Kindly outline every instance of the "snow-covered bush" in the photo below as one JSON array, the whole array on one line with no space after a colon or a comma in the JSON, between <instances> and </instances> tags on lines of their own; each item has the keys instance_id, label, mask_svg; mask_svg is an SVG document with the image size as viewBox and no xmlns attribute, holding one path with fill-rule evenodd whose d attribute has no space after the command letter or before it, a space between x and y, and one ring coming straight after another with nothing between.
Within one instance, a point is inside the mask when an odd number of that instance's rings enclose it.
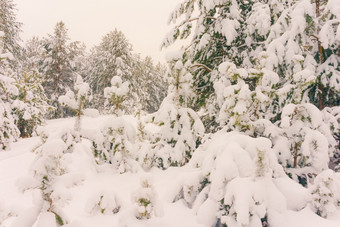
<instances>
[{"instance_id":1,"label":"snow-covered bush","mask_svg":"<svg viewBox=\"0 0 340 227\"><path fill-rule=\"evenodd\" d=\"M300 178L299 181L308 178L325 170L328 169L329 160L335 150L336 142L332 135L330 128L323 120L322 114L313 104L301 104L297 105L293 104L289 104L284 107L282 111L280 129L281 127L280 135L274 142L274 150L277 152L279 160L289 174L291 174L294 179ZM309 183L308 182L300 182L304 184Z\"/></svg>"},{"instance_id":2,"label":"snow-covered bush","mask_svg":"<svg viewBox=\"0 0 340 227\"><path fill-rule=\"evenodd\" d=\"M110 163L121 173L128 171L135 171L137 167L135 159L135 151L136 131L134 127L128 122L121 117L111 117L104 123L99 134L93 139L92 148L95 157L98 163Z\"/></svg>"},{"instance_id":3,"label":"snow-covered bush","mask_svg":"<svg viewBox=\"0 0 340 227\"><path fill-rule=\"evenodd\" d=\"M0 150L5 150L9 148L11 142L12 142L17 138L18 138L20 133L18 129L14 123L14 119L12 115L11 114L11 110L9 105L1 100L0 101Z\"/></svg>"},{"instance_id":4,"label":"snow-covered bush","mask_svg":"<svg viewBox=\"0 0 340 227\"><path fill-rule=\"evenodd\" d=\"M333 135L333 136L337 142L337 146L336 144L335 149L336 147L333 157L331 158L331 162L329 166L332 169L339 172L340 170L340 106L336 106L331 108L330 107L326 107L326 108L322 110L323 116L323 118L325 122L330 128Z\"/></svg>"},{"instance_id":5,"label":"snow-covered bush","mask_svg":"<svg viewBox=\"0 0 340 227\"><path fill-rule=\"evenodd\" d=\"M41 148L40 153L35 161L32 166L32 170L37 187L41 190L42 197L44 202L41 210L44 211L53 212L59 220L59 225L63 223L59 208L58 203L60 199L66 200L68 196L63 190L56 190L55 185L56 187L57 178L63 175L68 172L67 157L65 155L68 151L66 143L61 139L51 139L47 140L45 144Z\"/></svg>"},{"instance_id":6,"label":"snow-covered bush","mask_svg":"<svg viewBox=\"0 0 340 227\"><path fill-rule=\"evenodd\" d=\"M32 136L35 132L36 128L44 122L44 118L48 111L52 109L52 107L48 105L46 96L43 89L42 85L42 77L36 71L32 71L26 72L24 71L16 81L16 85L18 89L18 95L15 96L15 100L12 104L12 113L15 118L15 122L20 132L20 137L27 137Z\"/></svg>"},{"instance_id":7,"label":"snow-covered bush","mask_svg":"<svg viewBox=\"0 0 340 227\"><path fill-rule=\"evenodd\" d=\"M6 28L1 26L0 35L0 150L8 149L11 142L18 138L20 133L17 127L14 122L15 119L12 115L11 105L13 101L12 97L18 95L19 91L15 85L15 79L11 77L13 73L9 65L9 60L14 60L13 55L6 49L12 45L8 45L8 43L3 42L5 36L10 34L6 34L2 30ZM14 42L11 44L16 44L17 33L17 29L12 30L14 36L10 36ZM4 18L9 12L10 16L12 13L12 7L10 7L10 10L3 14ZM8 24L3 24L3 26L13 25L16 23L13 21ZM11 16L5 20L8 20L10 17L10 21L15 18ZM5 3L3 7L9 7Z\"/></svg>"},{"instance_id":8,"label":"snow-covered bush","mask_svg":"<svg viewBox=\"0 0 340 227\"><path fill-rule=\"evenodd\" d=\"M192 76L186 69L181 60L178 60L178 56L172 56L167 59L170 61L169 84L170 83L168 95L163 101L158 111L148 116L147 122L157 125L159 130L150 138L152 148L139 160L149 163L153 166L157 166L165 169L171 166L181 166L189 161L194 151L198 146L205 130L204 126L197 113L193 110L187 107L192 94L191 84Z\"/></svg>"},{"instance_id":9,"label":"snow-covered bush","mask_svg":"<svg viewBox=\"0 0 340 227\"><path fill-rule=\"evenodd\" d=\"M41 198L38 202L34 204L36 210L41 213L48 212L53 213L55 217L55 222L59 225L67 224L69 221L68 217L63 208L72 200L72 194L69 189L81 184L86 177L96 172L94 160L91 155L91 150L82 144L76 142L78 134L71 128L52 129L44 127L39 131L43 144L35 149L36 157L29 170L29 174L19 179L17 185L22 192L31 189L39 189Z\"/></svg>"},{"instance_id":10,"label":"snow-covered bush","mask_svg":"<svg viewBox=\"0 0 340 227\"><path fill-rule=\"evenodd\" d=\"M87 212L91 214L97 214L99 213L107 215L111 214L115 214L119 212L120 208L120 202L119 200L112 191L107 191L105 192L101 192L96 194L89 198L86 207Z\"/></svg>"},{"instance_id":11,"label":"snow-covered bush","mask_svg":"<svg viewBox=\"0 0 340 227\"><path fill-rule=\"evenodd\" d=\"M74 88L74 89L76 93L69 91L64 95L59 97L58 102L63 106L65 106L72 110L76 116L76 121L74 127L75 131L80 131L81 127L81 117L83 114L83 110L85 106L86 103L90 97L89 95L90 89L88 83L84 83L82 77L78 74L77 79Z\"/></svg>"},{"instance_id":12,"label":"snow-covered bush","mask_svg":"<svg viewBox=\"0 0 340 227\"><path fill-rule=\"evenodd\" d=\"M157 166L165 169L171 166L181 166L188 162L204 134L204 127L199 117L195 111L189 108L180 107L174 103L174 94L169 94L163 101L159 110L155 113L149 116L151 119L151 123L158 125L159 129L151 138L152 149L146 154L143 160L153 164L153 166Z\"/></svg>"},{"instance_id":13,"label":"snow-covered bush","mask_svg":"<svg viewBox=\"0 0 340 227\"><path fill-rule=\"evenodd\" d=\"M121 78L118 76L114 76L111 80L111 87L106 87L104 90L104 96L106 99L106 106L110 106L110 112L115 114L118 116L122 115L121 110L123 102L128 98L129 87L129 83L127 81L123 83Z\"/></svg>"},{"instance_id":14,"label":"snow-covered bush","mask_svg":"<svg viewBox=\"0 0 340 227\"><path fill-rule=\"evenodd\" d=\"M312 195L312 207L315 212L319 215L325 218L329 215L333 213L340 208L340 173L335 173L331 170L325 170L318 175L315 179L314 184L310 188Z\"/></svg>"},{"instance_id":15,"label":"snow-covered bush","mask_svg":"<svg viewBox=\"0 0 340 227\"><path fill-rule=\"evenodd\" d=\"M175 200L183 198L187 203L197 214L200 221L209 226L214 226L218 220L229 227L238 226L262 226L262 222L268 221L270 226L270 214L277 212L282 213L288 208L297 210L303 208L309 199L308 191L292 180L288 178L278 162L269 139L263 138L252 138L248 136L235 133L227 133L220 130L200 146L194 154L188 165L192 167L197 168L197 172L189 174L176 186L178 193L173 195Z\"/></svg>"},{"instance_id":16,"label":"snow-covered bush","mask_svg":"<svg viewBox=\"0 0 340 227\"><path fill-rule=\"evenodd\" d=\"M137 189L134 194L133 198L135 203L136 209L136 217L139 219L149 219L153 217L159 217L163 215L163 210L160 203L157 193L153 187L149 179L146 178L141 181L141 188Z\"/></svg>"}]
</instances>

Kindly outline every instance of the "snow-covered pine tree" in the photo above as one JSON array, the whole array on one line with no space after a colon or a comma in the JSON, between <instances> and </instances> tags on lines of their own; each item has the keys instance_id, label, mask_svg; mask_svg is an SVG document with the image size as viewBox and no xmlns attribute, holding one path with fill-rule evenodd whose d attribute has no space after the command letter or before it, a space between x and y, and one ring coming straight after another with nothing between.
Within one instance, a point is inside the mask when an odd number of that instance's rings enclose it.
<instances>
[{"instance_id":1,"label":"snow-covered pine tree","mask_svg":"<svg viewBox=\"0 0 340 227\"><path fill-rule=\"evenodd\" d=\"M4 32L2 36L1 34L3 52L9 53L14 57L9 59L11 67L14 71L21 58L22 54L22 49L19 43L21 41L20 37L21 27L22 24L16 20L17 17L15 13L16 9L13 0L2 0L0 3L0 31Z\"/></svg>"},{"instance_id":2,"label":"snow-covered pine tree","mask_svg":"<svg viewBox=\"0 0 340 227\"><path fill-rule=\"evenodd\" d=\"M187 70L180 58L180 54L176 53L171 56L168 59L170 67L169 71L170 85L168 95L163 101L158 111L149 116L149 121L159 126L159 130L151 139L152 149L144 154L145 157L139 159L152 164L152 166L157 166L165 169L171 166L181 166L187 163L190 159L193 153L199 144L205 130L203 125L197 113L192 109L186 107L193 93L191 88L192 76Z\"/></svg>"},{"instance_id":3,"label":"snow-covered pine tree","mask_svg":"<svg viewBox=\"0 0 340 227\"><path fill-rule=\"evenodd\" d=\"M15 79L9 77L9 73L13 72L10 69L7 61L9 57L12 57L12 55L5 52L2 38L4 34L0 29L0 149L8 149L10 143L14 141L19 135L19 131L14 122L14 119L12 115L11 105L13 101L12 97L18 94L18 90L15 84Z\"/></svg>"},{"instance_id":4,"label":"snow-covered pine tree","mask_svg":"<svg viewBox=\"0 0 340 227\"><path fill-rule=\"evenodd\" d=\"M44 58L45 50L43 43L44 42L40 38L35 36L28 40L27 41L25 45L24 54L23 68L25 69L30 68L28 69L33 69L39 73L42 73L42 66Z\"/></svg>"},{"instance_id":5,"label":"snow-covered pine tree","mask_svg":"<svg viewBox=\"0 0 340 227\"><path fill-rule=\"evenodd\" d=\"M133 125L122 117L123 112L122 107L123 107L122 103L126 100L127 95L129 91L128 82L123 83L121 78L118 76L114 76L111 80L111 87L106 87L104 90L104 95L107 100L107 104L111 107L111 112L115 115L108 118L100 128L100 132L92 138L92 149L96 159L99 164L108 163L112 164L113 168L120 173L123 173L129 171L136 171L138 167L135 159L136 143L136 130Z\"/></svg>"},{"instance_id":6,"label":"snow-covered pine tree","mask_svg":"<svg viewBox=\"0 0 340 227\"><path fill-rule=\"evenodd\" d=\"M12 104L12 113L15 119L15 123L20 131L20 137L28 137L33 135L35 131L37 126L42 124L46 115L50 108L47 102L47 98L45 94L44 90L41 84L43 79L41 75L35 70L29 70L23 71L17 79L15 83L17 87L19 92Z\"/></svg>"},{"instance_id":7,"label":"snow-covered pine tree","mask_svg":"<svg viewBox=\"0 0 340 227\"><path fill-rule=\"evenodd\" d=\"M115 114L116 116L120 116L124 113L122 113L123 105L124 101L128 98L129 88L129 84L126 80L123 84L121 77L117 76L113 76L111 80L111 87L106 87L104 90L104 96L106 99L105 105L108 106L109 112Z\"/></svg>"},{"instance_id":8,"label":"snow-covered pine tree","mask_svg":"<svg viewBox=\"0 0 340 227\"><path fill-rule=\"evenodd\" d=\"M67 32L67 28L63 22L58 22L55 27L53 34L48 36L44 41L44 45L45 51L42 68L42 73L45 77L44 81L43 86L46 92L47 96L50 100L50 104L56 108L56 111L54 117L58 117L63 116L61 109L58 102L58 97L63 94L68 90L72 90L74 82L76 77L73 71L72 64L72 59L70 53L70 49L68 44L69 38Z\"/></svg>"},{"instance_id":9,"label":"snow-covered pine tree","mask_svg":"<svg viewBox=\"0 0 340 227\"><path fill-rule=\"evenodd\" d=\"M328 215L333 214L336 210L340 208L340 174L336 173L331 170L325 170L316 177L314 183L310 188L312 196L312 207L315 213L322 217L327 218Z\"/></svg>"},{"instance_id":10,"label":"snow-covered pine tree","mask_svg":"<svg viewBox=\"0 0 340 227\"><path fill-rule=\"evenodd\" d=\"M340 106L340 54L339 50L340 46L340 27L339 23L340 19L339 5L337 1L331 0L316 0L311 2L313 5L313 13L305 15L307 25L306 34L312 38L312 42L307 46L311 55L313 56L316 62L315 68L316 80L310 87L309 93L308 93L312 103L313 103L321 109L327 106Z\"/></svg>"},{"instance_id":11,"label":"snow-covered pine tree","mask_svg":"<svg viewBox=\"0 0 340 227\"><path fill-rule=\"evenodd\" d=\"M131 52L132 48L125 36L122 32L115 29L104 36L101 43L93 48L89 57L89 71L88 76L86 79L89 83L94 95L94 102L96 108L101 109L103 105L104 100L103 95L104 88L110 86L110 82L113 76L117 76L121 77L124 81L128 81L131 87L133 82L133 77L131 69L132 65L132 56ZM129 103L133 103L130 99Z\"/></svg>"},{"instance_id":12,"label":"snow-covered pine tree","mask_svg":"<svg viewBox=\"0 0 340 227\"><path fill-rule=\"evenodd\" d=\"M313 1L308 0L292 2L282 13L276 22L271 26L269 35L266 41L267 50L270 54L272 61L272 66L276 72L280 75L282 86L282 98L284 103L295 102L311 102L321 109L327 106L339 105L339 74L339 57L338 48L339 44L338 25L339 18L336 1Z\"/></svg>"},{"instance_id":13,"label":"snow-covered pine tree","mask_svg":"<svg viewBox=\"0 0 340 227\"><path fill-rule=\"evenodd\" d=\"M83 111L87 102L88 102L91 97L90 95L90 91L89 84L84 82L81 76L77 74L77 78L74 87L74 91L76 92L70 91L69 91L64 95L60 96L58 100L61 105L66 107L73 111L76 118L74 126L74 130L78 133L80 132L81 128L81 118L83 114Z\"/></svg>"},{"instance_id":14,"label":"snow-covered pine tree","mask_svg":"<svg viewBox=\"0 0 340 227\"><path fill-rule=\"evenodd\" d=\"M171 15L170 22L176 23L176 19L181 21L164 41L164 47L179 39L186 38L191 34L192 40L185 50L183 57L193 75L194 80L193 84L198 96L196 100L206 107L203 111L213 117L217 116L214 120L225 126L227 130L234 130L241 131L253 136L265 136L270 138L275 145L281 135L291 142L297 138L305 138L305 134L301 131L302 135L288 136L287 128L282 128L281 113L287 104L292 103L307 109L312 109L303 104L310 101L309 97L318 80L318 63L317 58L320 46L314 39L316 30L312 28L321 17L316 17L316 3L308 0L294 1L204 1L186 0ZM312 153L319 149L321 145L327 150L320 153L327 156L322 163L323 168L317 170L315 174L327 167L329 156L334 150L334 139L330 134L329 128L325 128L325 123L321 118L318 126L310 125L311 117L307 113L306 120L302 119L306 124L303 130L312 132L318 131L323 135L320 137L327 140L323 142L316 142L318 148L313 150L313 146L306 145L305 149L311 159ZM337 25L337 7L333 1L325 1L319 6L325 8L325 20L321 24L328 24L332 31L326 37L333 46L338 43L335 33L335 29ZM319 68L327 72L329 77L323 81L332 81L333 85L323 85L330 87L336 88L339 62L334 50L332 50L332 61ZM298 154L302 152L302 147L297 146ZM315 164L306 163L307 168ZM313 109L315 113L320 114L319 110Z\"/></svg>"},{"instance_id":15,"label":"snow-covered pine tree","mask_svg":"<svg viewBox=\"0 0 340 227\"><path fill-rule=\"evenodd\" d=\"M270 226L274 225L272 215L283 212L287 209L298 210L306 206L310 196L307 190L287 176L278 162L269 139L261 137L259 138L254 138L234 132L227 133L221 130L209 136L195 152L188 165L197 170L185 173L176 181L173 184L175 190L173 196L174 201L181 199L196 213L199 221L207 226L226 226L230 227L247 226L251 227ZM290 197L290 193L294 193L293 200Z\"/></svg>"},{"instance_id":16,"label":"snow-covered pine tree","mask_svg":"<svg viewBox=\"0 0 340 227\"><path fill-rule=\"evenodd\" d=\"M282 119L278 136L274 136L274 147L280 162L283 166L288 174L294 179L304 185L309 184L309 178L313 178L318 174L325 170L327 170L330 159L332 157L337 145L335 140L332 136L330 129L323 119L322 113L313 104L308 103L299 105L291 104L287 105L283 108Z\"/></svg>"},{"instance_id":17,"label":"snow-covered pine tree","mask_svg":"<svg viewBox=\"0 0 340 227\"><path fill-rule=\"evenodd\" d=\"M139 219L149 219L153 217L159 217L163 215L163 210L160 203L158 195L152 184L152 180L145 178L141 180L141 187L136 190L133 197L135 203L136 211L136 218Z\"/></svg>"},{"instance_id":18,"label":"snow-covered pine tree","mask_svg":"<svg viewBox=\"0 0 340 227\"><path fill-rule=\"evenodd\" d=\"M166 72L166 68L163 64L154 65L151 57L142 58L137 54L134 58L134 64L133 69L134 80L136 80L135 85L140 84L134 89L137 94L142 110L147 112L152 113L158 110L161 103L165 97L168 85L165 78Z\"/></svg>"},{"instance_id":19,"label":"snow-covered pine tree","mask_svg":"<svg viewBox=\"0 0 340 227\"><path fill-rule=\"evenodd\" d=\"M193 83L197 96L195 101L198 106L205 106L211 104L215 108L214 94L215 96L214 82L219 79L218 68L221 63L226 62L230 62L234 64L239 68L254 68L256 56L264 50L265 42L271 26L277 19L283 9L281 1L270 1L266 3L259 1L208 1L186 0L175 9L171 15L169 22L175 24L175 26L163 42L163 46L167 46L179 39L191 38L190 44L185 47L184 60L190 63L190 67L194 78ZM247 80L247 83L252 83L252 81Z\"/></svg>"},{"instance_id":20,"label":"snow-covered pine tree","mask_svg":"<svg viewBox=\"0 0 340 227\"><path fill-rule=\"evenodd\" d=\"M99 132L92 140L92 149L97 162L100 164L108 163L112 165L113 169L120 173L124 173L128 171L134 172L139 169L137 162L135 161L136 157L136 130L132 124L120 117L113 116L108 118L101 127Z\"/></svg>"}]
</instances>

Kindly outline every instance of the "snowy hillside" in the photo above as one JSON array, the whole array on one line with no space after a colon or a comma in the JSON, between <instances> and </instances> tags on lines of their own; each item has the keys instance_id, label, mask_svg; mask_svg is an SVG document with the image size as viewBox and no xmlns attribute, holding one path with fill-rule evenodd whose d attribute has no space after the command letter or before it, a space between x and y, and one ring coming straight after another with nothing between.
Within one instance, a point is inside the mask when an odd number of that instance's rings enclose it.
<instances>
[{"instance_id":1,"label":"snowy hillside","mask_svg":"<svg viewBox=\"0 0 340 227\"><path fill-rule=\"evenodd\" d=\"M63 218L64 226L83 227L102 226L195 226L199 227L212 226L216 219L216 208L213 202L219 191L212 193L223 181L213 181L219 179L219 168L224 169L229 178L235 173L230 170L234 164L230 163L225 165L215 164L215 172L212 174L210 192L206 191L206 195L198 194L199 199L193 200L194 194L185 196L181 195L186 190L190 190L190 183L195 187L195 178L206 171L211 160L211 155L220 155L216 162L222 162L227 153L219 154L208 153L207 148L218 152L222 147L233 146L229 149L237 149L238 140L244 145L250 138L234 135L229 136L235 142L229 143L218 138L226 134L221 134L201 147L193 157L199 164L199 169L192 164L182 167L171 167L166 170L162 170L155 168L145 171L140 168L137 172L129 172L121 174L110 165L97 165L94 159L89 141L85 139L74 145L72 153L64 154L68 172L56 177L53 183L53 209ZM13 227L48 227L56 226L54 214L45 211L40 213L43 206L49 206L48 202L42 201L41 190L32 185L32 170L39 159L39 154L32 151L42 144L39 136L27 139L22 139L11 146L11 150L0 152L0 226ZM340 210L325 219L314 214L306 203L310 201L307 191L294 182L289 186L290 179L283 178L273 184L267 177L259 179L250 176L240 178L234 191L228 191L234 194L235 199L240 198L239 209L247 209L247 196L259 186L266 192L263 196L271 199L265 203L268 209L272 209L270 218L271 226L278 227L298 227L302 226L317 227L335 227L340 225ZM83 122L83 132L97 130L110 116L84 117ZM49 121L46 127L49 133L55 132L62 128L73 128L74 119L60 119ZM138 198L148 198L151 202L151 206L143 209L138 202ZM139 213L150 212L150 219L138 218ZM250 166L242 166L243 170L239 169L239 174L245 176ZM243 162L248 157L234 156L235 162ZM127 120L136 123L134 118L127 116ZM150 185L145 188L145 180ZM257 144L253 138L252 146ZM209 201L200 206L204 200ZM279 165L273 168L281 169ZM267 141L258 141L262 143Z\"/></svg>"}]
</instances>

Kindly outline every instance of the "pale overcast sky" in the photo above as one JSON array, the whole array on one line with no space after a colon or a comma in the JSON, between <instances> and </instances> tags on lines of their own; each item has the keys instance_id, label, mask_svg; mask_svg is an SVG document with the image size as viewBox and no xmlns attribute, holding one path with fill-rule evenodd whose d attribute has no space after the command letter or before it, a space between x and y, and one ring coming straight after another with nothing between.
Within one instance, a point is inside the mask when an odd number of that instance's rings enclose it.
<instances>
[{"instance_id":1,"label":"pale overcast sky","mask_svg":"<svg viewBox=\"0 0 340 227\"><path fill-rule=\"evenodd\" d=\"M170 29L167 23L170 13L182 0L14 0L17 6L18 21L23 22L23 32L21 36L25 41L35 35L43 38L47 33L52 34L55 24L59 21L63 21L68 29L68 34L72 41L84 41L88 48L100 43L102 36L116 28L122 31L133 46L135 52L140 53L144 56L150 55L157 61L163 61L163 54L159 50L161 42L166 34Z\"/></svg>"}]
</instances>

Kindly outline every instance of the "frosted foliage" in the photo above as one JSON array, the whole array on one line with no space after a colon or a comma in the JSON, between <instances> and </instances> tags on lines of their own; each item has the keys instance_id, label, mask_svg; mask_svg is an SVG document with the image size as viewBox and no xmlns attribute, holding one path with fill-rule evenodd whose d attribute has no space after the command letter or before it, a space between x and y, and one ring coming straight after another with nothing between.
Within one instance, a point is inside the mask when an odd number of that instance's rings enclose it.
<instances>
[{"instance_id":1,"label":"frosted foliage","mask_svg":"<svg viewBox=\"0 0 340 227\"><path fill-rule=\"evenodd\" d=\"M237 31L236 31L239 27L240 25L238 21L236 20L224 19L222 22L222 24L221 33L226 36L227 44L227 45L231 45L231 44L235 39L237 35Z\"/></svg>"},{"instance_id":2,"label":"frosted foliage","mask_svg":"<svg viewBox=\"0 0 340 227\"><path fill-rule=\"evenodd\" d=\"M151 136L151 142L153 145L153 149L149 151L144 159L151 159L151 163L156 166L167 168L171 166L181 166L188 162L192 154L196 148L196 144L200 141L204 133L204 127L198 115L191 109L177 106L174 102L173 94L169 94L164 100L160 108L156 113L152 114L149 118L152 123L159 126L159 130Z\"/></svg>"},{"instance_id":3,"label":"frosted foliage","mask_svg":"<svg viewBox=\"0 0 340 227\"><path fill-rule=\"evenodd\" d=\"M67 106L73 109L77 109L77 103L75 97L75 95L73 91L69 91L64 95L60 96L58 100L62 105Z\"/></svg>"},{"instance_id":4,"label":"frosted foliage","mask_svg":"<svg viewBox=\"0 0 340 227\"><path fill-rule=\"evenodd\" d=\"M92 98L90 94L90 88L88 83L85 83L80 75L78 75L77 78L74 88L75 93L72 91L68 91L66 94L59 97L58 100L61 105L66 107L73 111L76 116L76 118L74 128L76 131L80 131L81 127L81 117L83 114L83 110L86 104L86 102Z\"/></svg>"},{"instance_id":5,"label":"frosted foliage","mask_svg":"<svg viewBox=\"0 0 340 227\"><path fill-rule=\"evenodd\" d=\"M135 191L133 195L133 199L135 204L135 209L136 217L139 219L149 219L153 217L159 217L163 216L163 209L161 205L160 200L157 193L154 188L150 179L146 178L142 179L140 188Z\"/></svg>"},{"instance_id":6,"label":"frosted foliage","mask_svg":"<svg viewBox=\"0 0 340 227\"><path fill-rule=\"evenodd\" d=\"M49 128L40 128L40 133L43 144L35 149L36 157L32 163L27 176L21 177L17 184L18 184L20 190L24 191L30 189L39 190L35 196L35 208L38 212L51 212L55 217L51 219L51 223L61 222L65 224L69 221L66 214L63 212L63 208L67 205L72 198L71 188L80 184L84 181L85 177L90 175L95 172L93 161L87 153L90 151L86 149L83 144L75 143L76 137L76 131L66 128L61 128L52 130ZM44 221L41 225L46 224Z\"/></svg>"},{"instance_id":7,"label":"frosted foliage","mask_svg":"<svg viewBox=\"0 0 340 227\"><path fill-rule=\"evenodd\" d=\"M121 97L126 96L129 90L128 86L128 82L121 83L123 82L119 76L114 76L111 81L111 85L113 86L104 89L104 96L108 99L113 99L112 96Z\"/></svg>"},{"instance_id":8,"label":"frosted foliage","mask_svg":"<svg viewBox=\"0 0 340 227\"><path fill-rule=\"evenodd\" d=\"M265 118L269 119L275 116L271 102L273 95L277 91L273 88L279 83L279 76L274 72L265 68L268 61L268 56L266 52L261 52L257 60L258 60L257 68L251 68L247 70L243 68L237 68L235 64L227 61L220 64L218 70L220 78L214 82L214 87L216 95L216 100L219 107L219 111L217 119L221 126L224 126L230 130L244 131L249 134L253 134L257 130L256 125L257 120ZM255 89L251 90L250 86L245 81L249 79L254 79L257 81L257 85Z\"/></svg>"},{"instance_id":9,"label":"frosted foliage","mask_svg":"<svg viewBox=\"0 0 340 227\"><path fill-rule=\"evenodd\" d=\"M120 203L119 199L115 194L114 192L110 191L104 191L102 192L98 192L90 196L86 204L86 210L89 214L96 215L100 213L106 215L115 214L119 212L121 206Z\"/></svg>"},{"instance_id":10,"label":"frosted foliage","mask_svg":"<svg viewBox=\"0 0 340 227\"><path fill-rule=\"evenodd\" d=\"M212 216L212 221L205 223L211 226L216 225L216 218L220 219L221 223L230 226L262 226L261 219L268 217L269 225L271 212L284 212L290 203L291 198L287 198L288 194L285 190L299 190L303 191L298 202L305 205L307 201L307 192L303 188L287 177L282 168L277 161L276 157L272 149L270 140L263 138L253 138L235 133L228 133L221 131L216 133L202 144L193 155L189 163L190 166L198 168L196 173L189 174L183 178L179 184L181 186L175 199L183 198L196 212L200 220L205 220ZM282 180L286 181L284 185L277 184Z\"/></svg>"},{"instance_id":11,"label":"frosted foliage","mask_svg":"<svg viewBox=\"0 0 340 227\"><path fill-rule=\"evenodd\" d=\"M289 168L298 168L299 170L290 169L289 172L299 175L305 175L312 173L319 173L328 168L329 161L333 154L336 144L329 127L323 119L322 113L312 104L302 104L298 105L290 104L283 108L280 135L274 142L274 147L278 153L279 159L283 166Z\"/></svg>"},{"instance_id":12,"label":"frosted foliage","mask_svg":"<svg viewBox=\"0 0 340 227\"><path fill-rule=\"evenodd\" d=\"M325 218L329 215L333 214L338 209L340 209L340 174L336 173L331 170L325 170L318 175L315 179L314 184L310 188L312 195L312 207L314 211L319 215Z\"/></svg>"},{"instance_id":13,"label":"frosted foliage","mask_svg":"<svg viewBox=\"0 0 340 227\"><path fill-rule=\"evenodd\" d=\"M270 29L271 24L270 11L268 4L258 3L253 4L253 11L247 21L249 25L248 26L248 30L249 34L257 33L258 34L262 36L266 36L268 33Z\"/></svg>"},{"instance_id":14,"label":"frosted foliage","mask_svg":"<svg viewBox=\"0 0 340 227\"><path fill-rule=\"evenodd\" d=\"M100 164L104 163L108 163L112 164L113 168L119 172L119 173L123 173L129 171L136 171L138 167L135 160L135 152L136 130L133 125L132 125L121 117L112 117L103 124L100 132L94 139L92 148L95 156Z\"/></svg>"},{"instance_id":15,"label":"frosted foliage","mask_svg":"<svg viewBox=\"0 0 340 227\"><path fill-rule=\"evenodd\" d=\"M10 148L10 143L11 143L16 139L19 137L19 131L14 123L14 119L11 114L11 109L9 104L4 102L0 99L0 150L5 150Z\"/></svg>"}]
</instances>

